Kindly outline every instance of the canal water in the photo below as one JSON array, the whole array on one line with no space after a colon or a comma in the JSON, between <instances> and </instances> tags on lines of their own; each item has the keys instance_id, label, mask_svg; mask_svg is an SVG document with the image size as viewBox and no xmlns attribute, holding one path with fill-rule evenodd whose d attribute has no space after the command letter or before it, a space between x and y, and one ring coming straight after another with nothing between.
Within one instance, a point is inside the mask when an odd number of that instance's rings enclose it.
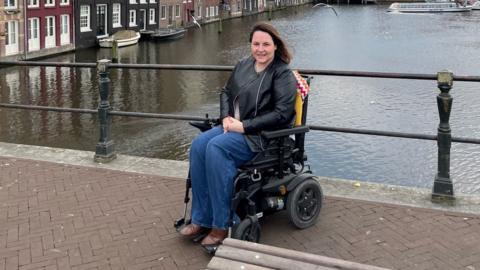
<instances>
[{"instance_id":1,"label":"canal water","mask_svg":"<svg viewBox=\"0 0 480 270\"><path fill-rule=\"evenodd\" d=\"M418 73L434 73L443 69L448 69L459 75L480 75L480 12L448 14L391 14L386 12L387 6L335 6L338 17L329 9L307 6L275 12L271 23L277 27L291 46L294 56L292 67L319 69ZM436 101L437 90L435 81L426 81L315 76L312 82L308 120L309 124L429 134L435 134L439 122ZM431 187L437 170L437 142L312 131L307 136L307 151L312 169L317 175L418 187ZM226 72L132 70L111 70L112 87L111 104L115 110L193 115L218 115L218 91L228 77ZM217 24L204 25L201 29L189 29L185 38L171 42L142 41L138 45L119 49L121 63L155 63L233 65L241 58L249 53L248 30L257 20L266 20L266 14L224 21L222 34L217 33ZM0 101L36 105L84 108L95 108L98 104L98 88L95 70L45 67L0 69ZM0 109L0 141L94 151L99 136L96 115ZM190 142L197 132L184 121L114 117L112 132L118 153L179 160L186 160ZM472 83L455 83L451 93L454 98L451 122L453 136L480 138L480 85ZM451 158L451 172L456 192L480 194L480 146L453 143ZM89 62L111 57L110 50L95 48L50 58L44 61Z\"/></svg>"}]
</instances>

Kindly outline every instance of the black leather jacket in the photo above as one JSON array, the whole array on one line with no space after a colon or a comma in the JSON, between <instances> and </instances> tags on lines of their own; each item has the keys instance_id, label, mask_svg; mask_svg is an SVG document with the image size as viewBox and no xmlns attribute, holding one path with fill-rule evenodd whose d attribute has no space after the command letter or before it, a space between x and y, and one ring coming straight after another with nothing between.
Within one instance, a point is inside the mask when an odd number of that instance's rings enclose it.
<instances>
[{"instance_id":1,"label":"black leather jacket","mask_svg":"<svg viewBox=\"0 0 480 270\"><path fill-rule=\"evenodd\" d=\"M251 56L240 61L235 67L227 83L220 93L220 119L229 116L234 117L234 102L238 99L240 116L251 150L257 152L263 149L262 142L258 135L259 131L286 128L291 125L294 114L294 107L296 92L296 80L288 65L276 57L272 62L264 71L257 73L254 67L255 60Z\"/></svg>"}]
</instances>

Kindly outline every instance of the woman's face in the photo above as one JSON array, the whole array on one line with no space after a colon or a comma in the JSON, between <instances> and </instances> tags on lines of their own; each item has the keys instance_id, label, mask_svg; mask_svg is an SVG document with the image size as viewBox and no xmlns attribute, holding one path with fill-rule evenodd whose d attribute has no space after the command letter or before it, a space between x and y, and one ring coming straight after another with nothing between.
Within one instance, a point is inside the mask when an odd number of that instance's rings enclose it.
<instances>
[{"instance_id":1,"label":"woman's face","mask_svg":"<svg viewBox=\"0 0 480 270\"><path fill-rule=\"evenodd\" d=\"M273 59L275 54L276 46L273 41L272 37L268 33L261 31L255 31L252 37L251 46L251 51L252 55L258 64L262 64L265 65L270 63Z\"/></svg>"}]
</instances>

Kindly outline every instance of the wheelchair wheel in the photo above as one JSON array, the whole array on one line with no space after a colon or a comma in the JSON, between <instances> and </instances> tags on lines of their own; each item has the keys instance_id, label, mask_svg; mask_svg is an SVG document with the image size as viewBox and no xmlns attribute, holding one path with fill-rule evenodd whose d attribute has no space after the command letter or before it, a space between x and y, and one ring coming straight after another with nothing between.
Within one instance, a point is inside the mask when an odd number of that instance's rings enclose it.
<instances>
[{"instance_id":1,"label":"wheelchair wheel","mask_svg":"<svg viewBox=\"0 0 480 270\"><path fill-rule=\"evenodd\" d=\"M323 196L322 190L320 184L316 180L312 178L308 178L297 186L288 196L287 207L287 211L289 219L297 228L303 229L312 226L316 221L319 215L321 208L322 204Z\"/></svg>"},{"instance_id":2,"label":"wheelchair wheel","mask_svg":"<svg viewBox=\"0 0 480 270\"><path fill-rule=\"evenodd\" d=\"M247 217L238 224L234 229L232 234L232 238L251 242L255 242L258 243L260 238L261 230L260 225L258 222L254 222L249 218Z\"/></svg>"}]
</instances>

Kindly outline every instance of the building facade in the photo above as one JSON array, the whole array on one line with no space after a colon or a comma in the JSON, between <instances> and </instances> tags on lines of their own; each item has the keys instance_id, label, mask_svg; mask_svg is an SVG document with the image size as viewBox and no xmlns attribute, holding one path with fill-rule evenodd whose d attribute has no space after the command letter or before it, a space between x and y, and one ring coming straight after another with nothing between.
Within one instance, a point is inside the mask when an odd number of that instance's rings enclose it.
<instances>
[{"instance_id":1,"label":"building facade","mask_svg":"<svg viewBox=\"0 0 480 270\"><path fill-rule=\"evenodd\" d=\"M26 14L25 18L26 26L26 52L27 58L32 58L73 50L74 46L73 10L73 0L26 0Z\"/></svg>"},{"instance_id":2,"label":"building facade","mask_svg":"<svg viewBox=\"0 0 480 270\"><path fill-rule=\"evenodd\" d=\"M182 3L182 25L185 26L190 26L193 24L193 20L192 16L195 16L194 7L195 7L194 2L194 0L183 0Z\"/></svg>"},{"instance_id":3,"label":"building facade","mask_svg":"<svg viewBox=\"0 0 480 270\"><path fill-rule=\"evenodd\" d=\"M22 0L4 0L0 2L0 57L3 60L17 60L25 58L25 35L24 4Z\"/></svg>"},{"instance_id":4,"label":"building facade","mask_svg":"<svg viewBox=\"0 0 480 270\"><path fill-rule=\"evenodd\" d=\"M184 4L182 0L160 0L160 21L159 28L174 28L179 27L183 25L183 17L186 17L182 13ZM193 6L193 3L189 5L189 6Z\"/></svg>"},{"instance_id":5,"label":"building facade","mask_svg":"<svg viewBox=\"0 0 480 270\"><path fill-rule=\"evenodd\" d=\"M75 44L77 48L84 48L96 46L99 39L107 37L115 33L120 30L128 29L138 31L153 31L159 28L159 5L158 0L75 0Z\"/></svg>"}]
</instances>

